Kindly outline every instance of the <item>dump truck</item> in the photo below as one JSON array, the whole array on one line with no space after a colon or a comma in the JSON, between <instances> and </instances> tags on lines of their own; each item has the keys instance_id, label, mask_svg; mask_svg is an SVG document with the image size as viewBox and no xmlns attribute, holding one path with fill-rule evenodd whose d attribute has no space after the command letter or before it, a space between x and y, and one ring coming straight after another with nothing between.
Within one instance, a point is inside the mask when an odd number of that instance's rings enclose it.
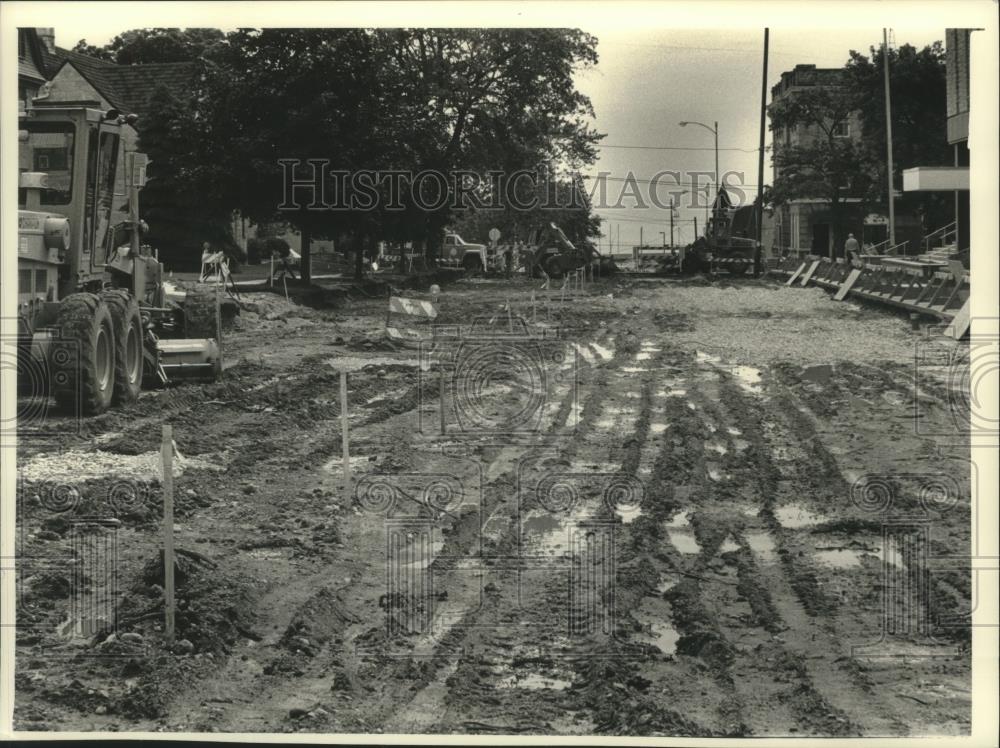
<instances>
[{"instance_id":1,"label":"dump truck","mask_svg":"<svg viewBox=\"0 0 1000 748\"><path fill-rule=\"evenodd\" d=\"M138 200L148 162L144 154L126 151L121 128L138 120L135 115L101 109L97 102L50 103L37 99L34 106L19 114L18 321L19 388L30 386L35 395L53 396L58 406L83 415L100 414L113 404L134 402L143 386L167 383L181 377L217 378L221 374L219 301L214 290L167 295L163 270L155 251L140 242L146 226L139 218ZM119 170L125 168L126 195L116 194Z\"/></svg>"}]
</instances>

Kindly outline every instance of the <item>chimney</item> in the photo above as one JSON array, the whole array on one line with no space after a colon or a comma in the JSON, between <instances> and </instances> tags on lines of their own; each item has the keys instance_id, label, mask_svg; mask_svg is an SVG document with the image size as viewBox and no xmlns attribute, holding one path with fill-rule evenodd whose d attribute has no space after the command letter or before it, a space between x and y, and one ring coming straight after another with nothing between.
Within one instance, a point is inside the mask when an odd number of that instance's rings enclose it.
<instances>
[{"instance_id":1,"label":"chimney","mask_svg":"<svg viewBox=\"0 0 1000 748\"><path fill-rule=\"evenodd\" d=\"M46 28L36 28L36 34L49 52L55 52L55 36L53 27Z\"/></svg>"}]
</instances>

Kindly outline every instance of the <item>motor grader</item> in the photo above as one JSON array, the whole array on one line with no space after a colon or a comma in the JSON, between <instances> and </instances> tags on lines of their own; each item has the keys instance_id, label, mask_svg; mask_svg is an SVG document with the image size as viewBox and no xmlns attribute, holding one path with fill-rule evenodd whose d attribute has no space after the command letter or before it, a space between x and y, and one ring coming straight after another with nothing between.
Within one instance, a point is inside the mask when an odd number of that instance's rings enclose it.
<instances>
[{"instance_id":1,"label":"motor grader","mask_svg":"<svg viewBox=\"0 0 1000 748\"><path fill-rule=\"evenodd\" d=\"M123 126L134 124L137 117L99 108L96 102L48 103L37 98L33 107L19 114L18 353L34 360L20 370L47 381L19 381L19 386L30 385L35 394L52 395L59 406L81 415L99 414L113 404L135 401L144 385L165 384L178 377L217 378L221 373L219 308L215 292L187 293L181 302L165 293L163 267L154 251L140 242L146 225L139 219L138 197L145 180L146 156L125 150ZM125 168L125 194L116 193L119 171Z\"/></svg>"}]
</instances>

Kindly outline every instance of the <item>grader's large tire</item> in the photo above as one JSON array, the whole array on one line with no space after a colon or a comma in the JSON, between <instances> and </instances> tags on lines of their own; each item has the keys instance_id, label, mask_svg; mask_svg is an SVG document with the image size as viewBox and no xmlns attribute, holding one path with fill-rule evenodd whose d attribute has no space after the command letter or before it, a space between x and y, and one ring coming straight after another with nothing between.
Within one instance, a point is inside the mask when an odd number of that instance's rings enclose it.
<instances>
[{"instance_id":1,"label":"grader's large tire","mask_svg":"<svg viewBox=\"0 0 1000 748\"><path fill-rule=\"evenodd\" d=\"M186 338L210 338L218 340L222 337L219 328L220 313L217 309L217 298L215 290L188 291L183 302L184 332Z\"/></svg>"},{"instance_id":2,"label":"grader's large tire","mask_svg":"<svg viewBox=\"0 0 1000 748\"><path fill-rule=\"evenodd\" d=\"M104 412L111 404L114 391L115 346L114 325L110 310L97 295L90 293L78 293L69 296L61 302L57 318L58 332L51 350L52 390L58 406L87 415L95 415Z\"/></svg>"},{"instance_id":3,"label":"grader's large tire","mask_svg":"<svg viewBox=\"0 0 1000 748\"><path fill-rule=\"evenodd\" d=\"M102 292L101 298L110 310L114 326L115 343L114 390L113 400L117 404L128 404L136 401L141 390L144 364L143 349L143 330L138 301L135 297L123 290L114 289Z\"/></svg>"}]
</instances>

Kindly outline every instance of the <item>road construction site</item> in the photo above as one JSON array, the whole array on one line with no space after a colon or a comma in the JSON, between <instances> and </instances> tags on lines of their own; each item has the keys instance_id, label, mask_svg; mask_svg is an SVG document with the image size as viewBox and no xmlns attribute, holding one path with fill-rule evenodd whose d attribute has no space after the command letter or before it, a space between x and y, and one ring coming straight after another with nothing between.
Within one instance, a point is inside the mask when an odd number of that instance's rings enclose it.
<instances>
[{"instance_id":1,"label":"road construction site","mask_svg":"<svg viewBox=\"0 0 1000 748\"><path fill-rule=\"evenodd\" d=\"M435 327L451 327L454 340L433 340L426 319L411 324L423 343L405 345L386 336L389 290L383 282L241 293L239 314L223 322L221 380L170 384L95 417L77 418L47 406L19 431L19 572L15 727L20 730L811 736L966 734L970 725L969 612L974 593L968 566L973 469L962 427L969 415L948 363L966 346L897 312L772 279L603 277L570 294L524 279L463 278L457 274L417 279L396 295L435 304ZM437 354L470 341L486 352L457 388ZM165 636L164 531L173 531L176 608L174 637ZM163 425L172 426L173 528L164 528ZM77 519L101 518L88 550L102 559L79 570ZM345 420L340 372L347 372Z\"/></svg>"}]
</instances>

